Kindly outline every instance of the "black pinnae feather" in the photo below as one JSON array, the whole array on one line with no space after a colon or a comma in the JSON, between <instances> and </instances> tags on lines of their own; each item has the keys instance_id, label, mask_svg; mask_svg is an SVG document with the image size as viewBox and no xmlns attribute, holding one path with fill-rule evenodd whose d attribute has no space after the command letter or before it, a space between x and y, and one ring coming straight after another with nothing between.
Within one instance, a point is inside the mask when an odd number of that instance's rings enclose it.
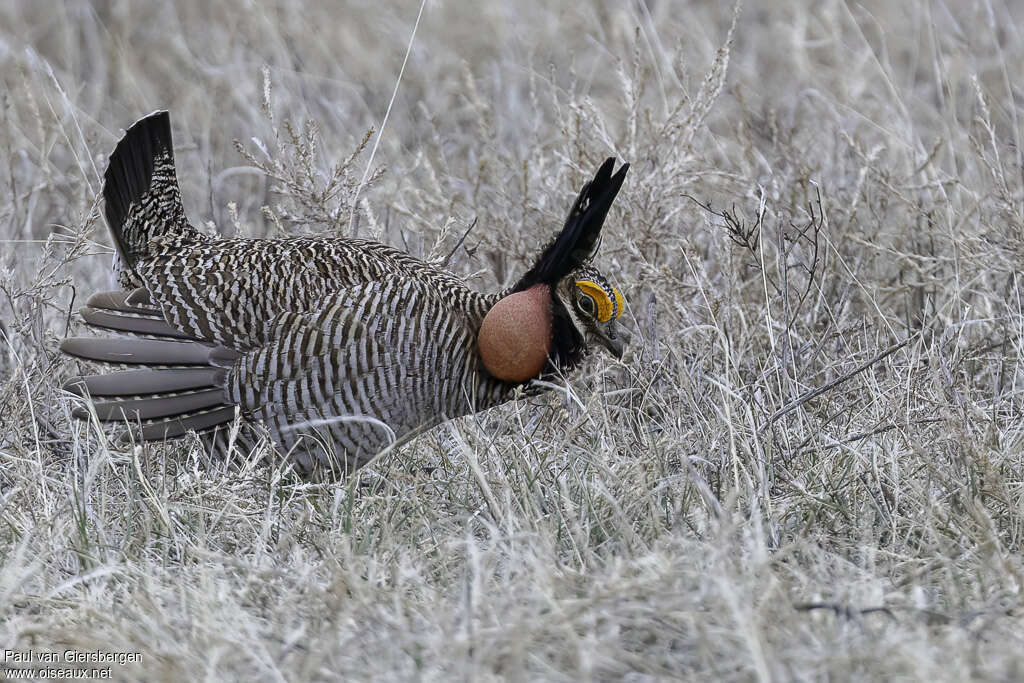
<instances>
[{"instance_id":1,"label":"black pinnae feather","mask_svg":"<svg viewBox=\"0 0 1024 683\"><path fill-rule=\"evenodd\" d=\"M598 245L601 229L609 209L624 181L630 164L623 164L613 176L615 158L608 158L598 170L593 179L582 188L568 216L561 232L544 250L534 265L514 286L513 291L523 291L537 284L553 285L568 273L581 266L589 260Z\"/></svg>"}]
</instances>

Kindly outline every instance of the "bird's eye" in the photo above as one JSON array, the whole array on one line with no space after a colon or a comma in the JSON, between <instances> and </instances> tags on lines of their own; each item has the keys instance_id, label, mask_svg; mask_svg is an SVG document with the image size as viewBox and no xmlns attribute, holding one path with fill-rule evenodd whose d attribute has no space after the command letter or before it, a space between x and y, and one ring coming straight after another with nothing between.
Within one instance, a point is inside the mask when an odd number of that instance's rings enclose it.
<instances>
[{"instance_id":1,"label":"bird's eye","mask_svg":"<svg viewBox=\"0 0 1024 683\"><path fill-rule=\"evenodd\" d=\"M597 305L594 299L590 295L582 294L577 298L577 305L580 310L589 316L594 317L597 312Z\"/></svg>"}]
</instances>

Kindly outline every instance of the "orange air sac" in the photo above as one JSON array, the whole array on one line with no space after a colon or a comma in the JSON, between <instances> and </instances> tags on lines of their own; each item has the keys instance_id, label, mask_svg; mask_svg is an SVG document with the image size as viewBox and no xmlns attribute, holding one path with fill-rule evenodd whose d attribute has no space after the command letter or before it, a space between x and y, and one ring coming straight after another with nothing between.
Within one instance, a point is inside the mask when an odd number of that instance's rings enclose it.
<instances>
[{"instance_id":1,"label":"orange air sac","mask_svg":"<svg viewBox=\"0 0 1024 683\"><path fill-rule=\"evenodd\" d=\"M507 382L522 382L541 374L552 346L551 293L548 285L536 285L527 290L512 294L498 301L487 313L481 326L478 338L479 351L484 364L492 376Z\"/></svg>"}]
</instances>

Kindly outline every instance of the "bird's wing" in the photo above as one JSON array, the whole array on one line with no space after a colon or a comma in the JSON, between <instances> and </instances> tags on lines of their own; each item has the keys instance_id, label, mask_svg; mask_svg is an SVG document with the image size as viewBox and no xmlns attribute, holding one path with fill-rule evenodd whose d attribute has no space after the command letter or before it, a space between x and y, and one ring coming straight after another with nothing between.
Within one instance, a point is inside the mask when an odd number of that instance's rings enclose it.
<instances>
[{"instance_id":1,"label":"bird's wing","mask_svg":"<svg viewBox=\"0 0 1024 683\"><path fill-rule=\"evenodd\" d=\"M355 285L326 295L310 313L290 312L275 318L271 340L241 355L228 373L225 384L228 400L239 405L244 413L265 423L276 441L287 451L295 449L300 466L310 466L312 462L352 468L413 431L465 412L475 371L474 334L464 319L444 306L423 284L408 279L394 278Z\"/></svg>"}]
</instances>

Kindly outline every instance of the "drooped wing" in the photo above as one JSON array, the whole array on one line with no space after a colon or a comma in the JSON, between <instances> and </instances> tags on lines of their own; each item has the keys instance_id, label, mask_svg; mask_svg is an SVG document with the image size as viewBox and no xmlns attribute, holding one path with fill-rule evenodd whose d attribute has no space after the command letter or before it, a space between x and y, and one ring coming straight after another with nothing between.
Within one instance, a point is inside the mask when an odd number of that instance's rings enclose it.
<instances>
[{"instance_id":1,"label":"drooped wing","mask_svg":"<svg viewBox=\"0 0 1024 683\"><path fill-rule=\"evenodd\" d=\"M444 306L428 288L412 280L393 279L366 283L332 293L319 302L316 312L284 314L275 321L276 331L271 341L243 355L227 375L226 395L246 413L264 422L277 442L307 469L318 464L354 468L392 443L421 428L470 411L475 395L495 389L472 385L476 374L475 336L464 319Z\"/></svg>"}]
</instances>

